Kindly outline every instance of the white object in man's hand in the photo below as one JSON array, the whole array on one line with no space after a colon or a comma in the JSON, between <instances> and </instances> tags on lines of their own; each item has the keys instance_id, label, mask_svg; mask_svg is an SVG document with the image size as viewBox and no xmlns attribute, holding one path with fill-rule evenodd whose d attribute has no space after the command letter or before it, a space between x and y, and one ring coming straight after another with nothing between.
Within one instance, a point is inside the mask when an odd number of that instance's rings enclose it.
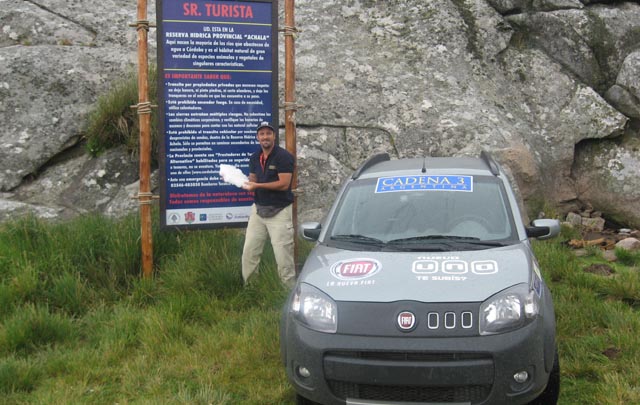
<instances>
[{"instance_id":1,"label":"white object in man's hand","mask_svg":"<svg viewBox=\"0 0 640 405\"><path fill-rule=\"evenodd\" d=\"M248 177L239 169L234 166L225 164L221 164L219 172L221 177L224 182L229 183L237 187L244 188L244 184L248 181Z\"/></svg>"}]
</instances>

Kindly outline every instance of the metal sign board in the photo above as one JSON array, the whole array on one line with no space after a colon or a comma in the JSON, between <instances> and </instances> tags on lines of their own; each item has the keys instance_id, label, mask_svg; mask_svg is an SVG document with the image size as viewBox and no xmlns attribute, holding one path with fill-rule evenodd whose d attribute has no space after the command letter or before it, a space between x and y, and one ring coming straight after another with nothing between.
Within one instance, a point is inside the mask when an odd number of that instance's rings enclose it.
<instances>
[{"instance_id":1,"label":"metal sign board","mask_svg":"<svg viewBox=\"0 0 640 405\"><path fill-rule=\"evenodd\" d=\"M186 2L157 0L157 18L160 173L160 211L162 227L195 228L246 227L254 194L223 182L219 175L220 164L234 165L248 175L249 156L259 147L256 138L256 128L262 120L278 124L277 0L231 1L194 0Z\"/></svg>"}]
</instances>

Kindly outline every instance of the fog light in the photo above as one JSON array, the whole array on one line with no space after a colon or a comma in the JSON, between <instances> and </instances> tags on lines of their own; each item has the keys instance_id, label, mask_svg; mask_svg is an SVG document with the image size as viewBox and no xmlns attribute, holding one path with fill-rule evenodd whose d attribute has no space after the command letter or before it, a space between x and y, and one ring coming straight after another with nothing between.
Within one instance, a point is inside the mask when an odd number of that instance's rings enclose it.
<instances>
[{"instance_id":1,"label":"fog light","mask_svg":"<svg viewBox=\"0 0 640 405\"><path fill-rule=\"evenodd\" d=\"M310 372L306 367L300 366L299 366L297 370L298 373L301 377L306 378L310 377L311 373Z\"/></svg>"},{"instance_id":2,"label":"fog light","mask_svg":"<svg viewBox=\"0 0 640 405\"><path fill-rule=\"evenodd\" d=\"M522 371L515 373L513 377L516 382L521 384L522 383L526 382L528 379L528 373L525 371Z\"/></svg>"}]
</instances>

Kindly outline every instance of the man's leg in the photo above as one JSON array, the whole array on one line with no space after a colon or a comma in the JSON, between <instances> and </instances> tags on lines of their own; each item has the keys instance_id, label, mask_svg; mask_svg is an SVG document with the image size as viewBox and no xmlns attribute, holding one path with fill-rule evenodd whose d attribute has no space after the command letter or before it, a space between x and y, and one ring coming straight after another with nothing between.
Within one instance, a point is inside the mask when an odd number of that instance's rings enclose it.
<instances>
[{"instance_id":1,"label":"man's leg","mask_svg":"<svg viewBox=\"0 0 640 405\"><path fill-rule=\"evenodd\" d=\"M268 230L275 257L277 263L278 271L281 280L287 287L291 288L295 283L294 235L294 231L292 223L292 205L289 205L273 217L265 220Z\"/></svg>"},{"instance_id":2,"label":"man's leg","mask_svg":"<svg viewBox=\"0 0 640 405\"><path fill-rule=\"evenodd\" d=\"M250 276L257 270L263 250L266 239L268 235L267 230L262 218L257 215L255 203L253 204L245 235L245 239L242 256L242 273L243 279L246 284Z\"/></svg>"}]
</instances>

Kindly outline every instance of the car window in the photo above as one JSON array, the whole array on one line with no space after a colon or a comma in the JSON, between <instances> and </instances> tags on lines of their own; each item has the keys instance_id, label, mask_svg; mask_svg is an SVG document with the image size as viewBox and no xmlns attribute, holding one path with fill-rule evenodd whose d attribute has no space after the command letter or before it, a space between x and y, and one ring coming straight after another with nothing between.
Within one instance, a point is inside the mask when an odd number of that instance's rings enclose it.
<instances>
[{"instance_id":1,"label":"car window","mask_svg":"<svg viewBox=\"0 0 640 405\"><path fill-rule=\"evenodd\" d=\"M450 190L404 190L389 192L376 192L376 179L365 179L352 182L345 190L328 231L329 238L341 235L358 235L376 239L386 242L409 238L417 238L433 236L458 237L484 241L512 240L515 236L513 221L502 184L498 179L487 176L474 176L472 191Z\"/></svg>"}]
</instances>

